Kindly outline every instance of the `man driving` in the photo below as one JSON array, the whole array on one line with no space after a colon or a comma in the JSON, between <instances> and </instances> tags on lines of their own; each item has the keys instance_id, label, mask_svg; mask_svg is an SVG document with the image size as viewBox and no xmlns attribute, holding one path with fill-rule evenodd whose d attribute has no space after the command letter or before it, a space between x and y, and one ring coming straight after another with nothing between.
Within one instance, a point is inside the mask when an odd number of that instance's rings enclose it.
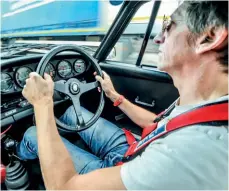
<instances>
[{"instance_id":1,"label":"man driving","mask_svg":"<svg viewBox=\"0 0 229 191\"><path fill-rule=\"evenodd\" d=\"M159 69L166 72L171 76L180 96L172 106L160 117L131 103L116 91L108 74L104 73L104 79L96 74L96 78L100 83L102 88L108 98L118 107L135 123L144 130L149 127L149 131L143 136L140 142L134 141L130 144L125 132L114 124L101 117L92 127L78 133L93 153L83 150L59 135L54 116L53 92L54 84L51 77L47 74L43 78L36 73L31 73L23 90L24 97L33 105L36 121L36 127L32 127L27 130L22 141L18 144L17 153L20 158L25 160L39 158L44 181L47 189L92 190L96 189L105 190L112 189L127 190L147 189L166 190L178 189L189 190L216 189L221 190L228 189L228 124L207 123L201 124L191 122L197 117L190 118L190 111L200 111L199 117L204 115L200 108L206 108L205 115L212 113L209 106L219 106L219 113L221 110L219 104L228 101L228 1L184 1L169 18L164 20L162 32L154 39L160 44L160 61L158 65ZM64 123L74 126L78 122L72 105L67 110L60 119ZM158 138L151 134L157 132L156 130L167 125L175 131L167 130L164 135ZM86 122L93 114L82 107L82 112ZM180 122L176 122L177 126L169 122L177 118L185 124L179 130ZM135 156L128 160L124 161L125 156ZM143 147L140 154L136 153ZM215 117L214 113L210 116Z\"/></svg>"}]
</instances>

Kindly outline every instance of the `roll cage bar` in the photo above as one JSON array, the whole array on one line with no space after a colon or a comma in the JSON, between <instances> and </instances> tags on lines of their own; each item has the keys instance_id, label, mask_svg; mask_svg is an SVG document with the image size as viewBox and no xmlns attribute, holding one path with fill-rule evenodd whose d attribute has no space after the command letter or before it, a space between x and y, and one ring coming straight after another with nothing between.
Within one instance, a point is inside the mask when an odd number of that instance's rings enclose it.
<instances>
[{"instance_id":1,"label":"roll cage bar","mask_svg":"<svg viewBox=\"0 0 229 191\"><path fill-rule=\"evenodd\" d=\"M150 1L151 0L147 0L129 1L125 0L123 4L115 18L114 21L102 41L100 46L95 53L94 56L98 61L99 62L104 61L107 57L114 46L119 39L139 8L144 4ZM149 38L159 9L161 4L161 1L159 1L155 0L152 10L149 22L145 33L140 52L139 53L138 58L136 62L136 66L140 66Z\"/></svg>"}]
</instances>

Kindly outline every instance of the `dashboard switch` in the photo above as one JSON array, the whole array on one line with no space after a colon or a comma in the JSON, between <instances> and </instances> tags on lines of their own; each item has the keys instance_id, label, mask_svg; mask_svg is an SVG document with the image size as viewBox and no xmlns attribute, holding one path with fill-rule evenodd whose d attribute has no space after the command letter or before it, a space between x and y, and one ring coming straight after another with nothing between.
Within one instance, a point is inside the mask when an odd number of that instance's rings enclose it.
<instances>
[{"instance_id":1,"label":"dashboard switch","mask_svg":"<svg viewBox=\"0 0 229 191\"><path fill-rule=\"evenodd\" d=\"M30 105L28 101L24 100L26 101L22 101L18 104L19 106L19 107L23 108L29 105Z\"/></svg>"}]
</instances>

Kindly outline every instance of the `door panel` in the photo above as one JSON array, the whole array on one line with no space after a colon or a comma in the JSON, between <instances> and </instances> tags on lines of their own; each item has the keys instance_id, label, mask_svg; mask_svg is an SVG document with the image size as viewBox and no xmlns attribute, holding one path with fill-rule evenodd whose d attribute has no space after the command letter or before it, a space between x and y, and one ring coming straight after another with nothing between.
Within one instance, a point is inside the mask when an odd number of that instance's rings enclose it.
<instances>
[{"instance_id":1,"label":"door panel","mask_svg":"<svg viewBox=\"0 0 229 191\"><path fill-rule=\"evenodd\" d=\"M145 108L155 113L158 113L167 108L178 96L178 91L174 86L171 77L165 73L159 71L139 68L134 66L125 65L106 63L101 63L100 65L103 70L107 72L110 76L114 84L115 88L119 93L124 95L127 99L134 103L137 96L142 101L148 103L152 103L153 99L155 102L155 106L151 107L143 106Z\"/></svg>"}]
</instances>

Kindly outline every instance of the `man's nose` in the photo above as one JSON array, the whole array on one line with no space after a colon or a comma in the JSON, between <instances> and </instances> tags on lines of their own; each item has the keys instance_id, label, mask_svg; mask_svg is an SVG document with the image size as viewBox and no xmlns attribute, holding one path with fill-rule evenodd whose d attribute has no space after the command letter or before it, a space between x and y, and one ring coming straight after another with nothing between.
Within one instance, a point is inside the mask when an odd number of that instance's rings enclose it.
<instances>
[{"instance_id":1,"label":"man's nose","mask_svg":"<svg viewBox=\"0 0 229 191\"><path fill-rule=\"evenodd\" d=\"M153 40L154 40L154 43L159 44L163 44L165 40L165 38L162 32L159 33L155 36Z\"/></svg>"}]
</instances>

